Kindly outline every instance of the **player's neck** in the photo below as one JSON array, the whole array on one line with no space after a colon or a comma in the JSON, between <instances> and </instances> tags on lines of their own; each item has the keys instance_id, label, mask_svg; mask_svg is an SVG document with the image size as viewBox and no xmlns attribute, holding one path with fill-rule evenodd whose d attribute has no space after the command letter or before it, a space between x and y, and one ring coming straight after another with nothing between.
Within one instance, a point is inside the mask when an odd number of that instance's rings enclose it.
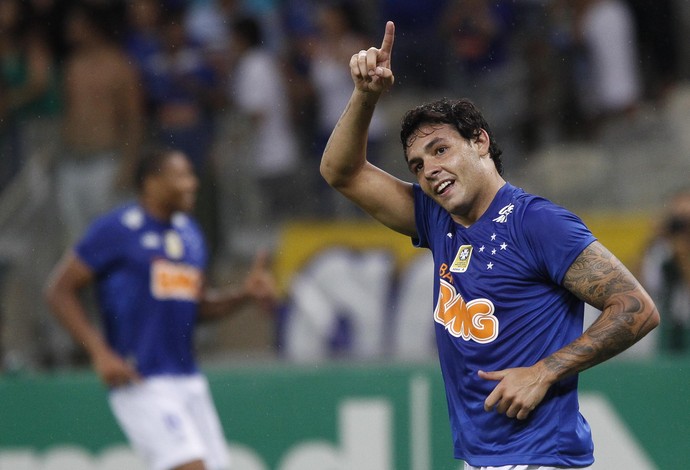
<instances>
[{"instance_id":1,"label":"player's neck","mask_svg":"<svg viewBox=\"0 0 690 470\"><path fill-rule=\"evenodd\" d=\"M139 202L141 206L148 215L160 222L165 223L169 223L172 219L174 211L169 208L165 205L150 200L144 197L142 197Z\"/></svg>"}]
</instances>

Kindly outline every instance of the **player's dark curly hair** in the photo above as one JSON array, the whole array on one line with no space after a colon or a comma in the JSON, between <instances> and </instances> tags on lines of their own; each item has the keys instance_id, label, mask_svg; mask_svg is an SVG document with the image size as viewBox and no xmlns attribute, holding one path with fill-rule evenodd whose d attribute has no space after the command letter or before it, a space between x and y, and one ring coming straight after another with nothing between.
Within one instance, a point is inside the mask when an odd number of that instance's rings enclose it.
<instances>
[{"instance_id":1,"label":"player's dark curly hair","mask_svg":"<svg viewBox=\"0 0 690 470\"><path fill-rule=\"evenodd\" d=\"M422 126L426 124L449 124L455 127L461 136L468 140L477 138L481 129L485 130L490 140L489 152L499 174L503 175L502 151L494 138L489 126L479 109L468 99L450 100L446 98L445 98L418 106L408 111L402 118L400 136L406 159L408 149L415 138L415 132Z\"/></svg>"},{"instance_id":2,"label":"player's dark curly hair","mask_svg":"<svg viewBox=\"0 0 690 470\"><path fill-rule=\"evenodd\" d=\"M137 192L142 192L145 181L150 177L160 173L167 160L177 153L179 153L179 150L164 146L151 145L146 147L142 152L134 172L134 186Z\"/></svg>"}]
</instances>

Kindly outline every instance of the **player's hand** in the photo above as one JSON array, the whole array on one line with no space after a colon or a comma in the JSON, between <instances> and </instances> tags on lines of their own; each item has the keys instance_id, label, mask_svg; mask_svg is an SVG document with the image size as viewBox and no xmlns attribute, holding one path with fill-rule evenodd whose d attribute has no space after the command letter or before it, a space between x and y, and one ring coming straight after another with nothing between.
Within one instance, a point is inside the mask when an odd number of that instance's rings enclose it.
<instances>
[{"instance_id":1,"label":"player's hand","mask_svg":"<svg viewBox=\"0 0 690 470\"><path fill-rule=\"evenodd\" d=\"M350 63L350 67L351 75L355 84L355 88L361 91L380 93L390 88L394 82L394 76L391 67L391 62L392 50L395 33L395 27L393 21L388 21L386 24L384 37L380 48L371 47L367 50L362 50L352 56Z\"/></svg>"},{"instance_id":2,"label":"player's hand","mask_svg":"<svg viewBox=\"0 0 690 470\"><path fill-rule=\"evenodd\" d=\"M551 384L539 371L538 367L515 368L489 372L479 371L479 375L482 379L499 382L485 401L484 407L486 411L494 410L511 418L516 418L522 420L526 419L533 410L541 403Z\"/></svg>"},{"instance_id":3,"label":"player's hand","mask_svg":"<svg viewBox=\"0 0 690 470\"><path fill-rule=\"evenodd\" d=\"M245 292L257 302L265 310L270 311L275 307L278 301L278 293L275 280L269 265L269 255L267 251L263 250L258 252L251 267L248 275L245 280L244 285Z\"/></svg>"},{"instance_id":4,"label":"player's hand","mask_svg":"<svg viewBox=\"0 0 690 470\"><path fill-rule=\"evenodd\" d=\"M129 363L113 352L108 350L103 350L92 357L93 367L103 383L109 387L119 387L133 384L140 381L141 377L135 368Z\"/></svg>"}]
</instances>

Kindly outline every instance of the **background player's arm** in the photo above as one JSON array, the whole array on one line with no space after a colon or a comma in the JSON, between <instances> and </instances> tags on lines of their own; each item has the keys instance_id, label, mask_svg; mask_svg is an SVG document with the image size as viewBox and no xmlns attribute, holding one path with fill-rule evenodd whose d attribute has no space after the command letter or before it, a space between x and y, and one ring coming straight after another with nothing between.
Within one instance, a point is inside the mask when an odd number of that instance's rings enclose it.
<instances>
[{"instance_id":1,"label":"background player's arm","mask_svg":"<svg viewBox=\"0 0 690 470\"><path fill-rule=\"evenodd\" d=\"M352 56L350 63L350 70L355 86L348 104L343 112L330 137L322 158L320 170L323 177L329 184L385 225L404 234L412 236L416 234L412 185L402 181L374 166L366 160L366 152L368 129L377 103L382 93L392 86L394 79L390 66L390 62L394 37L394 24L388 21L380 50L373 47Z\"/></svg>"},{"instance_id":2,"label":"background player's arm","mask_svg":"<svg viewBox=\"0 0 690 470\"><path fill-rule=\"evenodd\" d=\"M491 372L479 372L483 379L500 381L484 403L487 411L492 409L523 420L540 403L550 386L560 380L587 369L616 355L633 345L659 324L659 314L651 298L627 268L608 250L600 242L593 242L578 257L566 273L563 285L579 298L602 311L596 321L576 340L530 367L510 369Z\"/></svg>"},{"instance_id":3,"label":"background player's arm","mask_svg":"<svg viewBox=\"0 0 690 470\"><path fill-rule=\"evenodd\" d=\"M85 308L80 298L81 291L88 285L93 282L94 275L90 268L77 257L71 250L63 258L51 274L45 287L45 298L52 312L61 324L65 327L77 344L83 347L89 355L95 370L103 382L110 386L124 385L140 379L136 370L112 350L99 330L90 322Z\"/></svg>"},{"instance_id":4,"label":"background player's arm","mask_svg":"<svg viewBox=\"0 0 690 470\"><path fill-rule=\"evenodd\" d=\"M272 311L278 300L277 286L274 278L269 268L269 257L267 252L261 250L255 258L249 272L240 286L226 289L204 288L200 305L199 313L201 321L218 318L234 313L250 302L254 302L266 311Z\"/></svg>"}]
</instances>

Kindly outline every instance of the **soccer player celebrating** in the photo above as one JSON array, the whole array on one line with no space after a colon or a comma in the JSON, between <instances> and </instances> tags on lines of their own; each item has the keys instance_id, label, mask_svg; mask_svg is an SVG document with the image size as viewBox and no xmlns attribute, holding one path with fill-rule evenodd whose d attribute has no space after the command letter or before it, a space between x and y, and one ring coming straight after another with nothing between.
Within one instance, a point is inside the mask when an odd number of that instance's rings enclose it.
<instances>
[{"instance_id":1,"label":"soccer player celebrating","mask_svg":"<svg viewBox=\"0 0 690 470\"><path fill-rule=\"evenodd\" d=\"M593 464L593 445L589 426L578 410L577 374L625 350L658 325L659 316L653 301L630 272L597 240L577 216L543 198L528 193L503 180L502 152L482 115L469 100L440 100L411 109L403 118L401 136L405 160L416 182L407 183L377 168L366 160L367 130L377 101L395 82L391 64L395 25L388 21L381 47L355 52L349 64L355 90L331 136L321 161L321 173L328 183L389 228L411 237L416 246L431 249L434 261L434 314L437 345L446 392L456 458L464 460L467 469L585 468ZM597 320L583 333L584 302L602 310Z\"/></svg>"}]
</instances>

